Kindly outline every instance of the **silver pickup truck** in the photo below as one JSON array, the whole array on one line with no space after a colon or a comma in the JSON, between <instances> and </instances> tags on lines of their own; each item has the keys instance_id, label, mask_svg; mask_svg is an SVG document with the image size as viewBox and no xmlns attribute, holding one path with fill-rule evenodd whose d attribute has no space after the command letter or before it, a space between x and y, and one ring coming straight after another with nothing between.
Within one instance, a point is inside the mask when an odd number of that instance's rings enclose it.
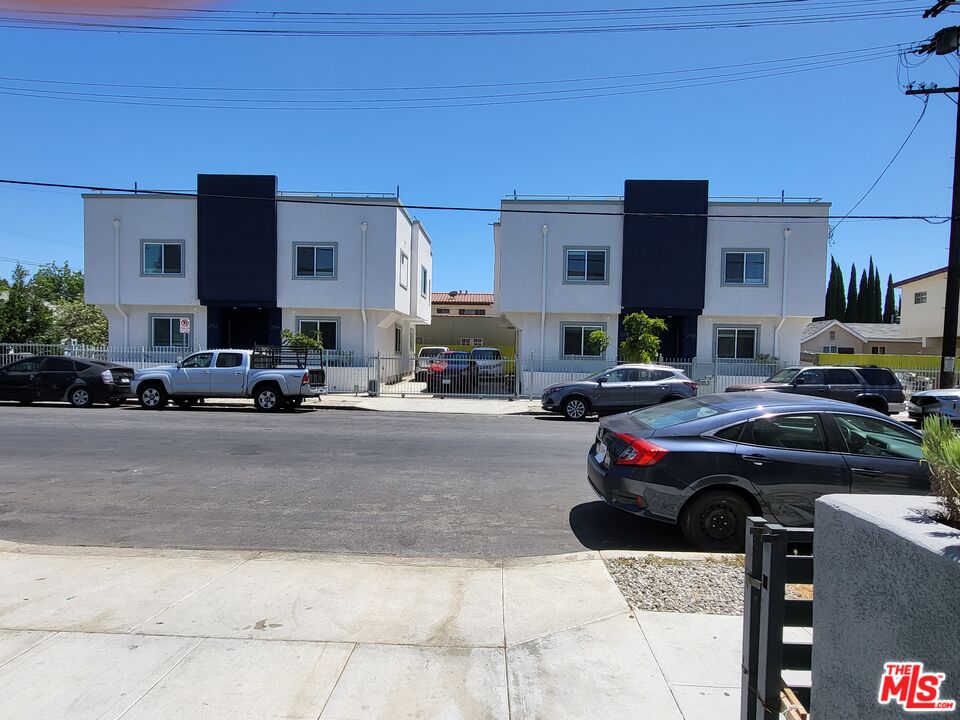
<instances>
[{"instance_id":1,"label":"silver pickup truck","mask_svg":"<svg viewBox=\"0 0 960 720\"><path fill-rule=\"evenodd\" d=\"M322 368L306 368L304 362L280 360L281 355L247 350L222 350L199 351L186 357L175 365L155 367L136 371L130 387L144 409L161 409L171 400L182 409L190 408L205 398L253 398L257 411L291 410L301 405L304 399L316 396L324 392L325 373Z\"/></svg>"}]
</instances>

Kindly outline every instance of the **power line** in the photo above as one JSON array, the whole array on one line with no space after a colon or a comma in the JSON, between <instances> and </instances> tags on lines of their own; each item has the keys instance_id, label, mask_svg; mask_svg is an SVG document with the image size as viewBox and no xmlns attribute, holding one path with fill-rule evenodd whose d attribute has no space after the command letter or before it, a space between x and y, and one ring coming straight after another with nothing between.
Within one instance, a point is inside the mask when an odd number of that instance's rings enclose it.
<instances>
[{"instance_id":1,"label":"power line","mask_svg":"<svg viewBox=\"0 0 960 720\"><path fill-rule=\"evenodd\" d=\"M284 197L266 198L262 197L118 187L47 182L0 178L0 184L19 186L62 188L95 192L135 194L173 198L233 200L327 205L356 207L360 204L365 207L403 208L415 210L515 214L634 217L671 217L750 220L754 219L783 220L795 220L821 222L836 217L828 215L813 218L809 215L770 214L700 213L557 210L470 206L434 205L400 203L399 198L393 202L345 200L315 197ZM843 217L852 220L917 220L937 224L950 221L952 216L928 215L848 215Z\"/></svg>"}]
</instances>

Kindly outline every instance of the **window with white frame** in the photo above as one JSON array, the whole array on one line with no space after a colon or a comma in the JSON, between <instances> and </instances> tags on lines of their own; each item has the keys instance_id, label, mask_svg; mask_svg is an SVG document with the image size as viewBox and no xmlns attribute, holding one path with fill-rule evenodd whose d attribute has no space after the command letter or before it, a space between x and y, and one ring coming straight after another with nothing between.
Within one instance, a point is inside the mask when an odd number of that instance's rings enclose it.
<instances>
[{"instance_id":1,"label":"window with white frame","mask_svg":"<svg viewBox=\"0 0 960 720\"><path fill-rule=\"evenodd\" d=\"M152 316L150 320L151 343L154 347L189 348L189 333L181 333L180 329L181 319L190 319L186 316Z\"/></svg>"},{"instance_id":2,"label":"window with white frame","mask_svg":"<svg viewBox=\"0 0 960 720\"><path fill-rule=\"evenodd\" d=\"M875 355L886 355L886 350L885 346L875 346L871 348L871 353Z\"/></svg>"},{"instance_id":3,"label":"window with white frame","mask_svg":"<svg viewBox=\"0 0 960 720\"><path fill-rule=\"evenodd\" d=\"M607 282L607 266L608 250L604 248L565 248L564 262L565 266L565 283L597 283L601 284Z\"/></svg>"},{"instance_id":4,"label":"window with white frame","mask_svg":"<svg viewBox=\"0 0 960 720\"><path fill-rule=\"evenodd\" d=\"M766 281L767 251L724 251L724 270L723 283L729 285L766 285Z\"/></svg>"},{"instance_id":5,"label":"window with white frame","mask_svg":"<svg viewBox=\"0 0 960 720\"><path fill-rule=\"evenodd\" d=\"M822 351L824 353L836 353L838 352L838 348L834 345L835 346L823 346Z\"/></svg>"},{"instance_id":6,"label":"window with white frame","mask_svg":"<svg viewBox=\"0 0 960 720\"><path fill-rule=\"evenodd\" d=\"M561 351L563 356L602 356L602 351L598 344L590 340L591 333L604 330L604 326L600 324L563 323L561 327Z\"/></svg>"},{"instance_id":7,"label":"window with white frame","mask_svg":"<svg viewBox=\"0 0 960 720\"><path fill-rule=\"evenodd\" d=\"M421 264L420 269L420 292L421 296L425 298L428 297L429 292L428 283L429 285L427 268Z\"/></svg>"},{"instance_id":8,"label":"window with white frame","mask_svg":"<svg viewBox=\"0 0 960 720\"><path fill-rule=\"evenodd\" d=\"M920 291L914 293L914 304L925 304L927 301L927 291Z\"/></svg>"},{"instance_id":9,"label":"window with white frame","mask_svg":"<svg viewBox=\"0 0 960 720\"><path fill-rule=\"evenodd\" d=\"M398 354L402 353L403 347L403 339L402 328L399 326L395 326L394 339L394 352Z\"/></svg>"},{"instance_id":10,"label":"window with white frame","mask_svg":"<svg viewBox=\"0 0 960 720\"><path fill-rule=\"evenodd\" d=\"M462 316L485 316L485 309L479 308L459 308L458 314Z\"/></svg>"},{"instance_id":11,"label":"window with white frame","mask_svg":"<svg viewBox=\"0 0 960 720\"><path fill-rule=\"evenodd\" d=\"M832 340L836 340L836 332L832 330L830 331L829 332L829 339Z\"/></svg>"},{"instance_id":12,"label":"window with white frame","mask_svg":"<svg viewBox=\"0 0 960 720\"><path fill-rule=\"evenodd\" d=\"M483 338L460 337L459 346L475 347L479 347L483 346Z\"/></svg>"},{"instance_id":13,"label":"window with white frame","mask_svg":"<svg viewBox=\"0 0 960 720\"><path fill-rule=\"evenodd\" d=\"M409 269L408 268L408 257L405 252L401 252L400 259L400 268L399 283L402 288L406 289L408 286Z\"/></svg>"},{"instance_id":14,"label":"window with white frame","mask_svg":"<svg viewBox=\"0 0 960 720\"><path fill-rule=\"evenodd\" d=\"M172 242L142 241L142 274L146 276L180 276L184 275L183 260L183 242L178 241Z\"/></svg>"},{"instance_id":15,"label":"window with white frame","mask_svg":"<svg viewBox=\"0 0 960 720\"><path fill-rule=\"evenodd\" d=\"M721 359L754 359L756 355L757 335L757 328L717 327L716 332L716 358Z\"/></svg>"},{"instance_id":16,"label":"window with white frame","mask_svg":"<svg viewBox=\"0 0 960 720\"><path fill-rule=\"evenodd\" d=\"M337 244L296 244L295 249L295 276L298 278L335 279L337 270Z\"/></svg>"},{"instance_id":17,"label":"window with white frame","mask_svg":"<svg viewBox=\"0 0 960 720\"><path fill-rule=\"evenodd\" d=\"M297 318L297 331L314 339L320 340L325 351L337 351L339 348L339 322L334 318Z\"/></svg>"}]
</instances>

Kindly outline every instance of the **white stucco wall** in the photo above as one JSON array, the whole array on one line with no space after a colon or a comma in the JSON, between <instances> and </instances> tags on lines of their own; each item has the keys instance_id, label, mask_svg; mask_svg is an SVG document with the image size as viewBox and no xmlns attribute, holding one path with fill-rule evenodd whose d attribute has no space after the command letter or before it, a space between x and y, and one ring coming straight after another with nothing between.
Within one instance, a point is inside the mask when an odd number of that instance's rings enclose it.
<instances>
[{"instance_id":1,"label":"white stucco wall","mask_svg":"<svg viewBox=\"0 0 960 720\"><path fill-rule=\"evenodd\" d=\"M780 323L780 317L738 315L703 315L698 319L697 360L710 360L715 356L716 330L717 326L728 327L756 328L758 332L756 347L756 355L773 355L785 362L794 362L800 359L800 337L803 330L809 322L809 318L791 317L786 318L781 326L779 348L775 347L776 328Z\"/></svg>"},{"instance_id":2,"label":"white stucco wall","mask_svg":"<svg viewBox=\"0 0 960 720\"><path fill-rule=\"evenodd\" d=\"M511 208L554 210L593 212L622 212L622 202L608 202L558 203L503 200L501 206L504 211L498 228L494 228L495 241L499 239L498 265L495 269L495 284L500 312L540 312L543 284L542 257L543 247L542 226L547 224L546 310L555 313L597 313L618 315L621 305L622 242L622 216L558 215L507 212ZM564 248L569 246L605 248L609 250L607 282L603 284L565 283Z\"/></svg>"},{"instance_id":3,"label":"white stucco wall","mask_svg":"<svg viewBox=\"0 0 960 720\"><path fill-rule=\"evenodd\" d=\"M413 253L411 260L410 314L418 323L429 324L431 316L432 268L432 247L429 237L421 224L415 221L411 226L411 246ZM425 293L421 293L421 266L427 269L427 285Z\"/></svg>"},{"instance_id":4,"label":"white stucco wall","mask_svg":"<svg viewBox=\"0 0 960 720\"><path fill-rule=\"evenodd\" d=\"M946 271L935 276L916 281L900 287L901 293L901 324L904 336L927 337L941 337L943 333L943 319L946 296ZM927 292L926 303L918 304L914 303L916 292Z\"/></svg>"}]
</instances>

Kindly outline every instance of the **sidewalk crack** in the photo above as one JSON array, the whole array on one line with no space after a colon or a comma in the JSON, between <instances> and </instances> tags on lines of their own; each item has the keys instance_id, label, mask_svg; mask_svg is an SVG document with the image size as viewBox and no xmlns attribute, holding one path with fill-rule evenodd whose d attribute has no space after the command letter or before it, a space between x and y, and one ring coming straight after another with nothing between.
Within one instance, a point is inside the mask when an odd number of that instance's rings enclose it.
<instances>
[{"instance_id":1,"label":"sidewalk crack","mask_svg":"<svg viewBox=\"0 0 960 720\"><path fill-rule=\"evenodd\" d=\"M506 614L505 601L505 574L503 558L501 558L501 602L502 616L503 638L503 651L505 678L505 687L508 715L508 720L512 720L512 709L510 687L510 681L508 651L506 636L506 622L505 618Z\"/></svg>"},{"instance_id":2,"label":"sidewalk crack","mask_svg":"<svg viewBox=\"0 0 960 720\"><path fill-rule=\"evenodd\" d=\"M119 715L115 719L119 720L124 716L138 704L148 694L155 688L194 652L207 638L201 638L184 652L180 658L165 672L160 675L156 681Z\"/></svg>"},{"instance_id":3,"label":"sidewalk crack","mask_svg":"<svg viewBox=\"0 0 960 720\"><path fill-rule=\"evenodd\" d=\"M631 608L631 615L634 619L640 631L646 645L657 666L658 670L674 701L679 718L684 718L686 717L681 708L671 683L667 680L659 659L656 654L646 635L641 623L637 612Z\"/></svg>"},{"instance_id":4,"label":"sidewalk crack","mask_svg":"<svg viewBox=\"0 0 960 720\"><path fill-rule=\"evenodd\" d=\"M353 643L351 647L350 652L340 671L334 684L326 698L320 712L317 717L317 720L320 720L326 708L334 694L347 667L358 644L359 643Z\"/></svg>"}]
</instances>

